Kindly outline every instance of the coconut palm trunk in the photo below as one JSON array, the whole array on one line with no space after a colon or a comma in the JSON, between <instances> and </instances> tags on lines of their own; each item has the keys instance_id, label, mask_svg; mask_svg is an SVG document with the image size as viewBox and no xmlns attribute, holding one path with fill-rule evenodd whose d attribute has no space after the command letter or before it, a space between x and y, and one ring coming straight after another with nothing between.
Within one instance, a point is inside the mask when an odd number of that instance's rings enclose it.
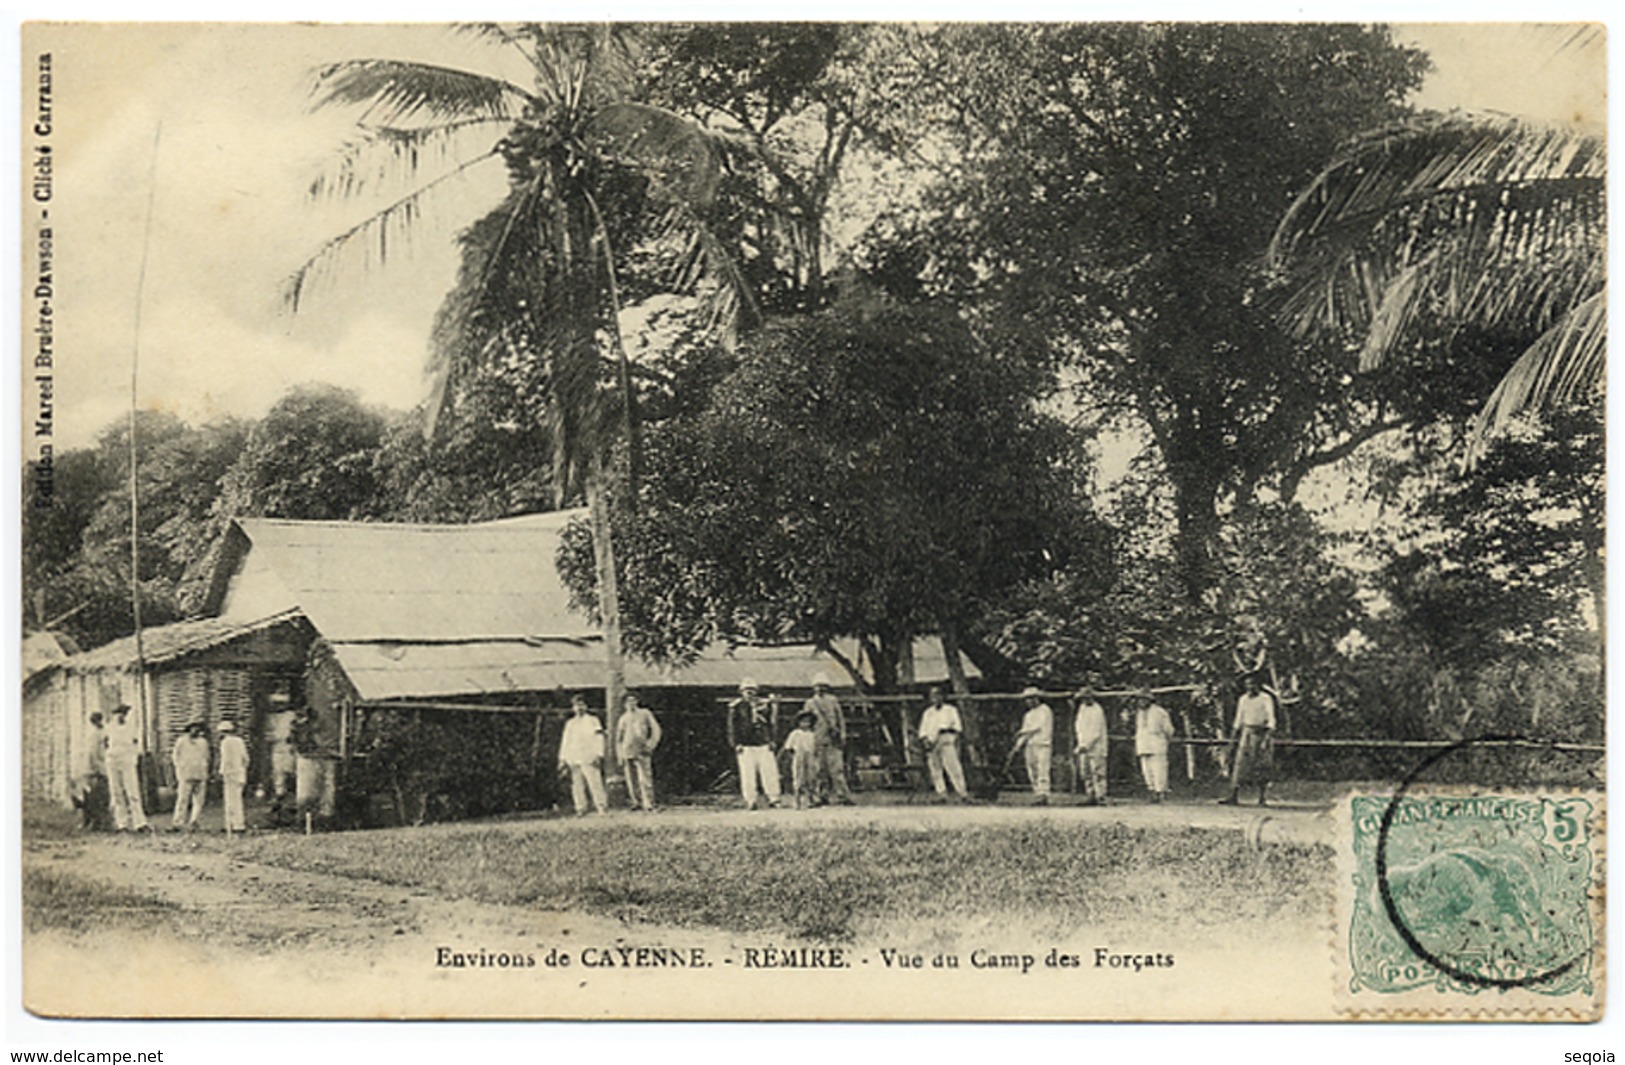
<instances>
[{"instance_id":1,"label":"coconut palm trunk","mask_svg":"<svg viewBox=\"0 0 1625 1065\"><path fill-rule=\"evenodd\" d=\"M615 740L626 687L617 573L611 527L607 477L602 456L594 456L585 487L593 545L605 655L606 677L606 782L620 779L621 775Z\"/></svg>"}]
</instances>

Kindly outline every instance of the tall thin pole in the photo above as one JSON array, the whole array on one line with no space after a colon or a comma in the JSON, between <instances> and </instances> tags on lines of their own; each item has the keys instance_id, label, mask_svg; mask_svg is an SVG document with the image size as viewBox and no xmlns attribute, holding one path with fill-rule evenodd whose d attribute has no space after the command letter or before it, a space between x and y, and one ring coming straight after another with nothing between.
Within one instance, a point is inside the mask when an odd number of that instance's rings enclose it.
<instances>
[{"instance_id":1,"label":"tall thin pole","mask_svg":"<svg viewBox=\"0 0 1625 1065\"><path fill-rule=\"evenodd\" d=\"M141 601L139 585L139 509L137 468L138 452L137 428L139 355L141 338L141 325L156 189L156 166L162 127L161 121L156 128L149 176L149 190L135 309L131 364L128 442L129 460L131 591L136 667L137 706L143 732L150 731L147 701Z\"/></svg>"}]
</instances>

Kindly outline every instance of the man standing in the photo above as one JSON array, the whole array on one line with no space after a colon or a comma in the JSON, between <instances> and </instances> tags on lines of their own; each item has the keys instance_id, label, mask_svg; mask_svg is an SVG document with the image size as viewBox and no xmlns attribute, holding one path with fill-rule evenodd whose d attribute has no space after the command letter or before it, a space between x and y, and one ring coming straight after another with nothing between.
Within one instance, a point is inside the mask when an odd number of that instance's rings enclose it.
<instances>
[{"instance_id":1,"label":"man standing","mask_svg":"<svg viewBox=\"0 0 1625 1065\"><path fill-rule=\"evenodd\" d=\"M205 804L211 754L204 721L194 721L187 726L185 735L177 739L172 750L172 760L177 782L177 790L171 825L176 829L194 830Z\"/></svg>"},{"instance_id":2,"label":"man standing","mask_svg":"<svg viewBox=\"0 0 1625 1065\"><path fill-rule=\"evenodd\" d=\"M601 767L605 752L604 730L597 716L590 713L585 697L578 694L572 698L572 716L565 724L559 750L559 766L570 773L574 809L578 817L587 814L589 793L593 805L601 816L607 812L607 798Z\"/></svg>"},{"instance_id":3,"label":"man standing","mask_svg":"<svg viewBox=\"0 0 1625 1065\"><path fill-rule=\"evenodd\" d=\"M815 801L819 804L827 803L832 789L838 801L844 805L855 804L846 777L844 749L847 738L846 722L840 701L831 693L828 678L820 672L813 679L813 695L804 703L803 712L814 713L814 735L816 744L814 762L816 772Z\"/></svg>"},{"instance_id":4,"label":"man standing","mask_svg":"<svg viewBox=\"0 0 1625 1065\"><path fill-rule=\"evenodd\" d=\"M114 722L107 735L107 765L112 812L117 831L149 829L149 824L144 809L138 764L142 749L140 730L129 721L130 706L121 704L113 710Z\"/></svg>"},{"instance_id":5,"label":"man standing","mask_svg":"<svg viewBox=\"0 0 1625 1065\"><path fill-rule=\"evenodd\" d=\"M103 718L100 712L92 712L88 719L90 727L87 737L83 773L75 783L75 801L80 813L80 828L89 831L105 831L110 825L110 798L107 774L107 738L103 728Z\"/></svg>"},{"instance_id":6,"label":"man standing","mask_svg":"<svg viewBox=\"0 0 1625 1065\"><path fill-rule=\"evenodd\" d=\"M1074 722L1075 754L1078 776L1087 805L1104 805L1107 793L1107 765L1108 743L1106 716L1103 707L1096 698L1093 681L1076 694L1076 714Z\"/></svg>"},{"instance_id":7,"label":"man standing","mask_svg":"<svg viewBox=\"0 0 1625 1065\"><path fill-rule=\"evenodd\" d=\"M1174 731L1169 713L1146 694L1136 695L1135 738L1136 752L1146 786L1154 803L1163 803L1168 792L1168 748Z\"/></svg>"},{"instance_id":8,"label":"man standing","mask_svg":"<svg viewBox=\"0 0 1625 1065\"><path fill-rule=\"evenodd\" d=\"M626 769L629 798L632 808L651 812L655 808L652 756L662 737L662 730L656 718L649 709L641 706L636 694L628 691L623 701L623 714L618 721L616 743L618 756Z\"/></svg>"},{"instance_id":9,"label":"man standing","mask_svg":"<svg viewBox=\"0 0 1625 1065\"><path fill-rule=\"evenodd\" d=\"M769 805L776 808L780 800L780 777L772 748L777 734L777 703L760 697L755 681L747 678L740 684L740 696L728 706L728 739L736 754L741 790L746 809L755 810L758 784L766 794Z\"/></svg>"},{"instance_id":10,"label":"man standing","mask_svg":"<svg viewBox=\"0 0 1625 1065\"><path fill-rule=\"evenodd\" d=\"M1233 730L1236 736L1236 746L1232 772L1232 787L1228 798L1221 800L1221 804L1236 805L1239 801L1239 792L1244 785L1257 784L1260 806L1266 805L1266 795L1272 763L1273 735L1277 725L1276 698L1273 693L1263 688L1260 673L1254 670L1244 676L1244 691L1238 700Z\"/></svg>"},{"instance_id":11,"label":"man standing","mask_svg":"<svg viewBox=\"0 0 1625 1065\"><path fill-rule=\"evenodd\" d=\"M1035 793L1035 805L1047 805L1050 794L1053 729L1053 711L1042 700L1041 694L1037 688L1030 686L1021 693L1027 707L1015 744L1023 753L1026 771Z\"/></svg>"},{"instance_id":12,"label":"man standing","mask_svg":"<svg viewBox=\"0 0 1625 1065\"><path fill-rule=\"evenodd\" d=\"M292 737L296 714L292 707L270 713L265 718L264 735L269 753L271 773L273 803L279 811L283 805L290 790L289 784L296 778L296 756Z\"/></svg>"},{"instance_id":13,"label":"man standing","mask_svg":"<svg viewBox=\"0 0 1625 1065\"><path fill-rule=\"evenodd\" d=\"M234 722L225 719L219 726L220 740L220 773L223 784L223 797L225 813L225 830L227 834L245 831L244 792L248 778L249 756L245 742L236 732Z\"/></svg>"},{"instance_id":14,"label":"man standing","mask_svg":"<svg viewBox=\"0 0 1625 1065\"><path fill-rule=\"evenodd\" d=\"M956 707L943 701L943 693L941 687L931 687L928 692L928 705L921 718L918 734L926 749L928 768L933 787L939 798L947 799L949 783L961 803L968 798L958 745L963 731L961 716Z\"/></svg>"}]
</instances>

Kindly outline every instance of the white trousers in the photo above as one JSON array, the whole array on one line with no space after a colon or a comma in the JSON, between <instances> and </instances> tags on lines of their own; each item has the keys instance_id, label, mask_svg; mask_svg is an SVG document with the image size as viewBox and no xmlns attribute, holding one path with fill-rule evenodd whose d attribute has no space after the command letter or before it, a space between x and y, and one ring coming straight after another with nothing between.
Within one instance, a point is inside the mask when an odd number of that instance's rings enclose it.
<instances>
[{"instance_id":1,"label":"white trousers","mask_svg":"<svg viewBox=\"0 0 1625 1065\"><path fill-rule=\"evenodd\" d=\"M1102 740L1096 744L1077 750L1078 773L1082 792L1089 799L1104 800L1107 795L1107 744Z\"/></svg>"},{"instance_id":2,"label":"white trousers","mask_svg":"<svg viewBox=\"0 0 1625 1065\"><path fill-rule=\"evenodd\" d=\"M592 804L601 813L607 812L608 802L600 764L595 762L583 764L569 764L574 808L578 816L588 813L588 799L590 794Z\"/></svg>"},{"instance_id":3,"label":"white trousers","mask_svg":"<svg viewBox=\"0 0 1625 1065\"><path fill-rule=\"evenodd\" d=\"M1168 790L1168 754L1164 753L1139 755L1139 761L1143 777L1148 791L1157 794L1165 794Z\"/></svg>"},{"instance_id":4,"label":"white trousers","mask_svg":"<svg viewBox=\"0 0 1625 1065\"><path fill-rule=\"evenodd\" d=\"M742 796L747 807L755 807L758 790L758 780L770 803L777 805L780 799L781 791L779 769L770 747L764 745L738 747L737 758Z\"/></svg>"},{"instance_id":5,"label":"white trousers","mask_svg":"<svg viewBox=\"0 0 1625 1065\"><path fill-rule=\"evenodd\" d=\"M1048 745L1039 746L1028 743L1023 749L1026 771L1036 796L1045 797L1049 795L1051 790L1051 763L1052 747Z\"/></svg>"},{"instance_id":6,"label":"white trousers","mask_svg":"<svg viewBox=\"0 0 1625 1065\"><path fill-rule=\"evenodd\" d=\"M116 829L121 830L131 829L140 830L148 827L148 821L144 811L137 762L108 759L107 767L109 777L110 803Z\"/></svg>"},{"instance_id":7,"label":"white trousers","mask_svg":"<svg viewBox=\"0 0 1625 1065\"><path fill-rule=\"evenodd\" d=\"M934 790L940 796L948 795L948 784L961 797L968 796L958 746L958 737L953 735L939 735L936 740L927 750L927 765Z\"/></svg>"},{"instance_id":8,"label":"white trousers","mask_svg":"<svg viewBox=\"0 0 1625 1065\"><path fill-rule=\"evenodd\" d=\"M206 800L206 781L202 779L184 779L177 782L177 793L172 818L172 824L177 827L184 825L195 826L204 808Z\"/></svg>"},{"instance_id":9,"label":"white trousers","mask_svg":"<svg viewBox=\"0 0 1625 1065\"><path fill-rule=\"evenodd\" d=\"M234 832L245 831L246 823L243 798L246 780L228 780L223 782L223 794L225 814L225 824L227 829Z\"/></svg>"}]
</instances>

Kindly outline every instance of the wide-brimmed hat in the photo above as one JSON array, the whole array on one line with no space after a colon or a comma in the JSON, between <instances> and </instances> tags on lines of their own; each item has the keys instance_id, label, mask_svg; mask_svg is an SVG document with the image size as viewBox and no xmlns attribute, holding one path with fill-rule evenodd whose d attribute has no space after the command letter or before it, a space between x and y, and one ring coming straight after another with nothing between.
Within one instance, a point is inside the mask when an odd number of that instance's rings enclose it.
<instances>
[{"instance_id":1,"label":"wide-brimmed hat","mask_svg":"<svg viewBox=\"0 0 1625 1065\"><path fill-rule=\"evenodd\" d=\"M185 728L186 732L207 732L207 723L201 720L195 720L188 723Z\"/></svg>"},{"instance_id":2,"label":"wide-brimmed hat","mask_svg":"<svg viewBox=\"0 0 1625 1065\"><path fill-rule=\"evenodd\" d=\"M218 727L218 731L223 732L235 732L235 724L230 720L223 720Z\"/></svg>"},{"instance_id":3,"label":"wide-brimmed hat","mask_svg":"<svg viewBox=\"0 0 1625 1065\"><path fill-rule=\"evenodd\" d=\"M829 677L824 672L820 672L813 675L811 682L812 687L828 687L832 686Z\"/></svg>"},{"instance_id":4,"label":"wide-brimmed hat","mask_svg":"<svg viewBox=\"0 0 1625 1065\"><path fill-rule=\"evenodd\" d=\"M1021 693L1021 698L1042 698L1042 693L1037 687L1029 685Z\"/></svg>"},{"instance_id":5,"label":"wide-brimmed hat","mask_svg":"<svg viewBox=\"0 0 1625 1065\"><path fill-rule=\"evenodd\" d=\"M739 689L741 692L748 691L754 691L758 689L758 683L752 678L747 677L740 682Z\"/></svg>"},{"instance_id":6,"label":"wide-brimmed hat","mask_svg":"<svg viewBox=\"0 0 1625 1065\"><path fill-rule=\"evenodd\" d=\"M817 714L811 710L806 710L799 713L796 718L798 724L804 721L811 721L816 722L817 718Z\"/></svg>"}]
</instances>

